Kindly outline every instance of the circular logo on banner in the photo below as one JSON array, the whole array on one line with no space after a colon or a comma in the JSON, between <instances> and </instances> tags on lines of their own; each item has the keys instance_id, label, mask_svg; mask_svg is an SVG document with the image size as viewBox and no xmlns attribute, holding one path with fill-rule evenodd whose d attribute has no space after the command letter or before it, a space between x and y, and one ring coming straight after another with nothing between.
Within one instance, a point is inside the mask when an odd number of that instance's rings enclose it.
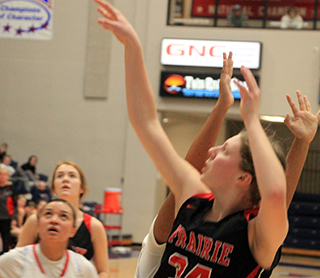
<instances>
[{"instance_id":1,"label":"circular logo on banner","mask_svg":"<svg viewBox=\"0 0 320 278\"><path fill-rule=\"evenodd\" d=\"M186 82L183 76L176 74L172 74L165 80L164 84L164 88L167 93L172 94L176 94L180 93L183 88L185 88Z\"/></svg>"}]
</instances>

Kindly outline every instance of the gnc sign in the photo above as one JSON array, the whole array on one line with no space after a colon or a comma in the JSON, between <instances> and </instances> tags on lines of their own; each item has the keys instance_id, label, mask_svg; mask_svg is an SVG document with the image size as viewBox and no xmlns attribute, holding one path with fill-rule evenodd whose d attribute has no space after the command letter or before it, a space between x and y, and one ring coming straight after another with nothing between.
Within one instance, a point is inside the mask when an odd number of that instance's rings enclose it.
<instances>
[{"instance_id":1,"label":"gnc sign","mask_svg":"<svg viewBox=\"0 0 320 278\"><path fill-rule=\"evenodd\" d=\"M212 67L222 68L222 53L231 51L233 52L234 68L239 68L243 65L251 69L256 69L260 68L261 48L262 46L260 42L232 41L199 40L175 39L162 39L161 56L161 64L164 65L187 66Z\"/></svg>"}]
</instances>

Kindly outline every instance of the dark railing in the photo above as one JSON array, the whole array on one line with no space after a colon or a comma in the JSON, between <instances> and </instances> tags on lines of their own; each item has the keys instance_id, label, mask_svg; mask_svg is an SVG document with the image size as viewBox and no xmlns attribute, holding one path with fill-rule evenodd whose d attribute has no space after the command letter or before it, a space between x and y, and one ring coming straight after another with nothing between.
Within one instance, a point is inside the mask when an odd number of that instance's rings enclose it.
<instances>
[{"instance_id":1,"label":"dark railing","mask_svg":"<svg viewBox=\"0 0 320 278\"><path fill-rule=\"evenodd\" d=\"M196 25L212 27L222 27L226 26L225 22L220 24L219 22L226 21L228 15L231 11L234 4L239 4L248 16L248 25L244 28L279 28L281 17L285 14L288 7L292 6L296 6L305 23L302 29L315 30L320 30L320 10L319 0L303 0L292 1L258 0L254 1L242 0L189 0L192 2L191 6L184 4L189 1L177 0L168 0L168 16L167 25ZM183 17L187 15L186 19ZM205 20L211 20L206 22Z\"/></svg>"}]
</instances>

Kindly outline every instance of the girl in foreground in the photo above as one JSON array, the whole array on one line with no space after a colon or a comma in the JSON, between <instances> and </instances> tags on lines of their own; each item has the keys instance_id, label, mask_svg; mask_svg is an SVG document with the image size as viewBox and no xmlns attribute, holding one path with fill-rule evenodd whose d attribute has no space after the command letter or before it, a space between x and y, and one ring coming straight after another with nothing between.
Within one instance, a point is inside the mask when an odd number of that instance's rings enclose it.
<instances>
[{"instance_id":1,"label":"girl in foreground","mask_svg":"<svg viewBox=\"0 0 320 278\"><path fill-rule=\"evenodd\" d=\"M101 222L95 218L83 212L79 209L80 201L87 189L87 183L83 172L79 166L72 162L62 162L56 166L52 178L51 189L57 196L57 197L68 201L76 212L77 219L76 226L77 229L75 235L70 239L71 250L72 250L83 255L88 259L94 258L94 263L99 274L99 278L109 277L108 256L108 244L105 230ZM25 223L17 245L19 247L35 243L38 239L36 228L37 221L36 216L31 216Z\"/></svg>"},{"instance_id":2,"label":"girl in foreground","mask_svg":"<svg viewBox=\"0 0 320 278\"><path fill-rule=\"evenodd\" d=\"M295 104L289 95L287 95L288 102L291 107L294 117L293 122L288 114L284 122L295 136L294 141L287 156L286 163L287 194L286 195L288 209L299 181L300 175L307 156L310 144L316 133L320 116L320 110L313 116L310 103L306 96L302 96L301 91L296 92L299 103L299 107ZM160 265L162 256L166 246L166 242L169 237L174 221L174 209L175 203L174 196L170 193L151 225L149 231L144 240L138 261L135 278L150 278L154 276ZM219 100L212 111L204 126L199 133L190 148L185 159L200 171L207 157L203 150L215 145L219 130L226 112L224 108L233 105L233 97L230 89L224 85L230 84L231 71L224 67L220 79L220 89ZM281 248L279 248L278 254L274 261L272 268L263 272L260 276L265 278L270 277L273 269L278 264L281 253ZM230 77L226 79L226 74Z\"/></svg>"},{"instance_id":3,"label":"girl in foreground","mask_svg":"<svg viewBox=\"0 0 320 278\"><path fill-rule=\"evenodd\" d=\"M104 17L98 20L102 27L113 32L119 41L124 44L125 50L127 102L130 121L143 145L175 197L175 221L159 269L154 277L258 277L263 267L269 270L279 247L287 235L288 225L286 203L286 180L285 173L280 161L281 152L271 144L260 123L258 111L259 107L260 91L250 70L242 66L241 71L248 85L248 90L237 82L241 95L240 111L246 130L229 139L221 146L209 149L209 157L201 174L185 160L176 153L159 122L152 90L146 73L140 41L135 31L122 14L110 4L101 0L96 0L100 5L99 10ZM255 208L260 202L260 209Z\"/></svg>"},{"instance_id":4,"label":"girl in foreground","mask_svg":"<svg viewBox=\"0 0 320 278\"><path fill-rule=\"evenodd\" d=\"M78 277L98 277L97 272L93 265L86 259L82 256L71 251L67 251L68 239L73 236L76 231L76 216L75 212L70 204L64 200L60 199L56 199L47 203L37 215L37 223L36 228L41 240L40 243L13 249L8 253L0 257L0 277L25 277L29 278L34 277L67 277L71 278Z\"/></svg>"}]
</instances>

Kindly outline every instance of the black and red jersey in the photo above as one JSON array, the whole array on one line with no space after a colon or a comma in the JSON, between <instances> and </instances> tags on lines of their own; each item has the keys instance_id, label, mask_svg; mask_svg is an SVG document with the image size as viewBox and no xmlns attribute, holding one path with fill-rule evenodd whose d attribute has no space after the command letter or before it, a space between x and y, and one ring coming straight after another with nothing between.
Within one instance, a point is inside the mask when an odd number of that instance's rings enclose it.
<instances>
[{"instance_id":1,"label":"black and red jersey","mask_svg":"<svg viewBox=\"0 0 320 278\"><path fill-rule=\"evenodd\" d=\"M70 249L77 253L81 254L89 260L93 257L94 253L94 250L91 238L91 218L93 217L88 214L84 213L83 218L84 216L84 219L73 238L70 238L70 244L68 244L72 247Z\"/></svg>"},{"instance_id":2,"label":"black and red jersey","mask_svg":"<svg viewBox=\"0 0 320 278\"><path fill-rule=\"evenodd\" d=\"M259 276L263 270L256 262L251 253L248 240L248 221L257 215L258 209L242 211L232 214L217 222L205 221L204 216L212 206L214 201L214 195L209 193L196 195L187 200L181 207L175 220L173 228L168 240L165 252L162 258L161 264L158 271L154 277L160 278L169 277L207 278L211 277L254 278Z\"/></svg>"}]
</instances>

